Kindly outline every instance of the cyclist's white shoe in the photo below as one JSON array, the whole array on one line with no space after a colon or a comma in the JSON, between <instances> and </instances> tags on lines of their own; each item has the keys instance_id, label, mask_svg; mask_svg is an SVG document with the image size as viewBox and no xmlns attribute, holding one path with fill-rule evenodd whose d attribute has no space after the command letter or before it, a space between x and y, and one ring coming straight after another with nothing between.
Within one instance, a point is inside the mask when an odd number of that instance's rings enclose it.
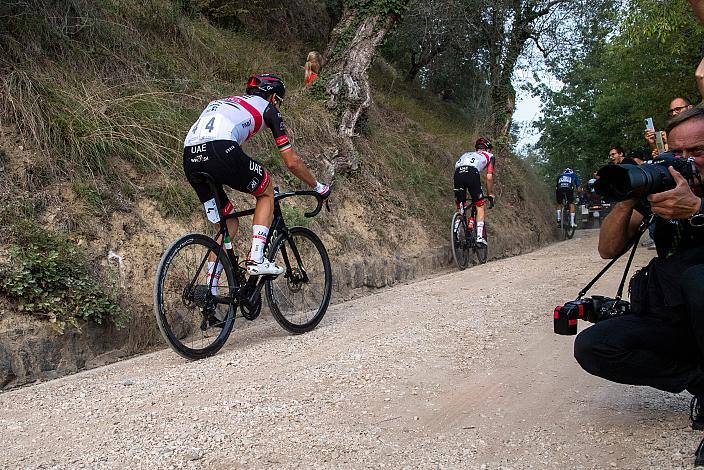
<instances>
[{"instance_id":1,"label":"cyclist's white shoe","mask_svg":"<svg viewBox=\"0 0 704 470\"><path fill-rule=\"evenodd\" d=\"M252 260L247 260L245 264L248 274L253 275L278 275L284 273L284 268L277 265L273 262L265 259L260 263L258 263Z\"/></svg>"},{"instance_id":2,"label":"cyclist's white shoe","mask_svg":"<svg viewBox=\"0 0 704 470\"><path fill-rule=\"evenodd\" d=\"M476 240L476 243L480 245L487 245L487 241L483 238L484 237L478 236Z\"/></svg>"}]
</instances>

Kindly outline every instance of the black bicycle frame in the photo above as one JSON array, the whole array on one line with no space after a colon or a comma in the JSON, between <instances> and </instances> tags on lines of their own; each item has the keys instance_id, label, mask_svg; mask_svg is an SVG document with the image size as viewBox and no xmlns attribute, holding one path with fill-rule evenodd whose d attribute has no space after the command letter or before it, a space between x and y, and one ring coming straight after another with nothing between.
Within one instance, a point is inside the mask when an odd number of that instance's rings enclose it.
<instances>
[{"instance_id":1,"label":"black bicycle frame","mask_svg":"<svg viewBox=\"0 0 704 470\"><path fill-rule=\"evenodd\" d=\"M223 250L225 238L231 240L226 221L230 219L253 215L256 210L253 208L221 216L219 224L219 229L214 240L220 245L219 252L225 251L234 270L238 288L236 297L231 291L229 296L225 297L217 295L213 297L216 303L236 305L242 300L241 293L249 293L246 300L251 304L255 303L265 282L271 276L251 276L245 280L244 276L239 269L239 259L232 246ZM269 248L273 237L284 233L288 237L289 231L284 220L279 200L294 196L313 196L318 200L315 210L303 214L307 217L312 217L318 214L322 207L323 199L316 191L300 191L280 193L275 186L273 219L264 246ZM300 269L303 282L308 282L308 276L303 266L299 252L295 244L289 240L291 249ZM291 266L286 247L282 245L281 250L286 268L284 278L290 278L292 274ZM220 215L222 205L214 184L210 176L208 182L211 187L211 192L215 195L216 209ZM199 272L203 267L211 252L209 249L200 265L191 283L193 285ZM211 277L208 289L211 289L214 276ZM220 252L216 256L216 263L219 262L220 256Z\"/></svg>"}]
</instances>

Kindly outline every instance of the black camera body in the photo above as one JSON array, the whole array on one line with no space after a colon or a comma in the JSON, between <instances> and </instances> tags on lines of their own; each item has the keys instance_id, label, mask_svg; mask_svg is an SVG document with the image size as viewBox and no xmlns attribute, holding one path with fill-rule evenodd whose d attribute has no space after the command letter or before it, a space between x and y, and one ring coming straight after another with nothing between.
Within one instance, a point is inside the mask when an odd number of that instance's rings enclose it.
<instances>
[{"instance_id":1,"label":"black camera body","mask_svg":"<svg viewBox=\"0 0 704 470\"><path fill-rule=\"evenodd\" d=\"M621 201L631 198L644 198L649 195L675 188L676 184L668 169L670 165L685 178L691 187L701 184L698 168L692 158L678 158L671 152L666 152L659 155L656 159L649 161L642 165L608 165L601 168L597 173L598 179L594 185L595 191L609 201Z\"/></svg>"},{"instance_id":2,"label":"black camera body","mask_svg":"<svg viewBox=\"0 0 704 470\"><path fill-rule=\"evenodd\" d=\"M577 334L577 324L579 319L594 323L631 313L630 303L626 300L594 295L596 296L583 298L568 302L565 305L556 307L554 311L554 333L562 335L573 335Z\"/></svg>"}]
</instances>

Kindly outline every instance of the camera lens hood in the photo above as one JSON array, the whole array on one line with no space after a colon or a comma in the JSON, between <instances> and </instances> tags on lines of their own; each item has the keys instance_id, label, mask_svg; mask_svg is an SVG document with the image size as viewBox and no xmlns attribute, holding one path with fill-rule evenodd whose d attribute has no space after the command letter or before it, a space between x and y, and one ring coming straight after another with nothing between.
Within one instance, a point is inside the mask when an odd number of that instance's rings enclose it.
<instances>
[{"instance_id":1,"label":"camera lens hood","mask_svg":"<svg viewBox=\"0 0 704 470\"><path fill-rule=\"evenodd\" d=\"M594 185L595 192L601 195L608 201L621 201L636 196L634 193L634 188L638 187L644 178L640 175L638 166L629 164L617 165L612 164L602 167L597 173L597 180Z\"/></svg>"},{"instance_id":2,"label":"camera lens hood","mask_svg":"<svg viewBox=\"0 0 704 470\"><path fill-rule=\"evenodd\" d=\"M674 180L669 172L666 163L654 162L656 164L633 165L629 164L609 165L601 168L597 173L598 179L595 185L595 191L610 201L619 201L636 197L641 197L671 189L675 186Z\"/></svg>"}]
</instances>

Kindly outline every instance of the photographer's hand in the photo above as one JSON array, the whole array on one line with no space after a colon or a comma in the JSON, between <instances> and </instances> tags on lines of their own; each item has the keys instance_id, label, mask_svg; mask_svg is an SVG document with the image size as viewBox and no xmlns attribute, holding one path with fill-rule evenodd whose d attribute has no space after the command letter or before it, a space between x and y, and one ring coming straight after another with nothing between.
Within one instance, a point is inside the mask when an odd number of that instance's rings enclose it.
<instances>
[{"instance_id":1,"label":"photographer's hand","mask_svg":"<svg viewBox=\"0 0 704 470\"><path fill-rule=\"evenodd\" d=\"M704 57L702 60L695 71L695 76L700 95L704 95Z\"/></svg>"},{"instance_id":2,"label":"photographer's hand","mask_svg":"<svg viewBox=\"0 0 704 470\"><path fill-rule=\"evenodd\" d=\"M686 219L698 212L702 200L693 193L686 179L671 166L668 168L676 183L676 187L670 190L659 193L652 194L647 198L651 205L652 212L657 215L665 219Z\"/></svg>"},{"instance_id":3,"label":"photographer's hand","mask_svg":"<svg viewBox=\"0 0 704 470\"><path fill-rule=\"evenodd\" d=\"M694 12L698 17L701 23L704 24L704 0L689 0L689 2Z\"/></svg>"}]
</instances>

